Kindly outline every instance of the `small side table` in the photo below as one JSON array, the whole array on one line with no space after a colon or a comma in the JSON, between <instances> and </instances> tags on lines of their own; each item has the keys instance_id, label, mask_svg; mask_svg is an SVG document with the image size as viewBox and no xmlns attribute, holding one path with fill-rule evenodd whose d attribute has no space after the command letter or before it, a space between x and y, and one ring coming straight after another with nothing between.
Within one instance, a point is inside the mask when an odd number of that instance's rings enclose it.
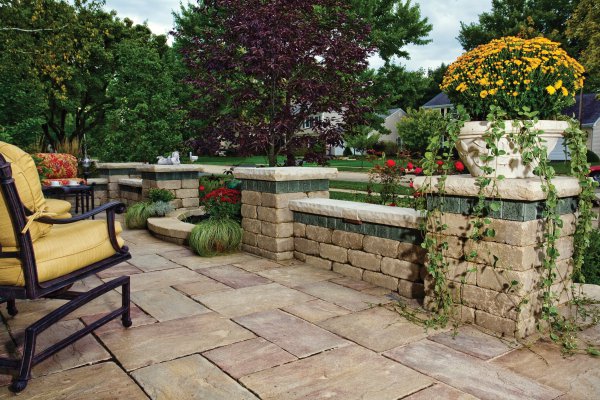
<instances>
[{"instance_id":1,"label":"small side table","mask_svg":"<svg viewBox=\"0 0 600 400\"><path fill-rule=\"evenodd\" d=\"M75 197L75 213L79 213L81 207L81 213L87 212L94 208L95 208L94 191L95 183L88 185L82 184L78 185L48 186L43 186L42 190L45 197L65 199L69 196Z\"/></svg>"}]
</instances>

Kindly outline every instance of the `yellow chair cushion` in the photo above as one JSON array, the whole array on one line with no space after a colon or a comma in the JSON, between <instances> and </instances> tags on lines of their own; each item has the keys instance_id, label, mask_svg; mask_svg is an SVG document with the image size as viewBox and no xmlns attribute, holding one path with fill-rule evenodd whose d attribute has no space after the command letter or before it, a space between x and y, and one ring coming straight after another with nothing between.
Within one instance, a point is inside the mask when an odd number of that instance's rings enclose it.
<instances>
[{"instance_id":1,"label":"yellow chair cushion","mask_svg":"<svg viewBox=\"0 0 600 400\"><path fill-rule=\"evenodd\" d=\"M19 196L23 204L30 210L34 212L40 210L44 210L46 205L46 201L43 195L38 173L34 162L31 156L17 147L13 145L0 141L0 152L11 165L12 173ZM7 205L5 201L4 196L0 196L0 244L4 247L16 247L17 243ZM30 233L33 242L49 232L52 226L35 222L31 226Z\"/></svg>"},{"instance_id":2,"label":"yellow chair cushion","mask_svg":"<svg viewBox=\"0 0 600 400\"><path fill-rule=\"evenodd\" d=\"M71 207L71 203L65 200L49 198L46 201L47 212L50 213L57 214L52 216L52 218L59 219L64 219L71 218L70 210L72 206Z\"/></svg>"},{"instance_id":3,"label":"yellow chair cushion","mask_svg":"<svg viewBox=\"0 0 600 400\"><path fill-rule=\"evenodd\" d=\"M43 282L54 279L112 256L116 253L109 240L106 220L85 220L69 224L61 225L55 225L49 234L36 241L33 245L39 281ZM0 285L24 286L24 276L19 259L0 259ZM120 223L116 222L115 228L118 235L122 232ZM123 239L118 236L118 242L120 247L124 245ZM15 248L9 249L5 251L14 251Z\"/></svg>"}]
</instances>

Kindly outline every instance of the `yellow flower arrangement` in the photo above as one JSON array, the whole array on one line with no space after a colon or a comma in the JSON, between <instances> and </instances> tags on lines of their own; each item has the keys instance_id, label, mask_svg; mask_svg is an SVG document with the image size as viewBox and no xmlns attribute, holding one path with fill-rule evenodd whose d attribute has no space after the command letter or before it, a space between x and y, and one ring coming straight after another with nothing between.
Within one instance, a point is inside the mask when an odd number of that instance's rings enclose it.
<instances>
[{"instance_id":1,"label":"yellow flower arrangement","mask_svg":"<svg viewBox=\"0 0 600 400\"><path fill-rule=\"evenodd\" d=\"M507 112L510 119L518 119L520 110L525 107L538 111L540 119L554 119L563 109L575 103L574 96L583 85L584 68L561 48L559 44L542 37L531 39L524 39L516 37L504 37L480 46L462 55L449 66L440 87L454 104L462 104L474 119L486 119L491 105L497 105Z\"/></svg>"}]
</instances>

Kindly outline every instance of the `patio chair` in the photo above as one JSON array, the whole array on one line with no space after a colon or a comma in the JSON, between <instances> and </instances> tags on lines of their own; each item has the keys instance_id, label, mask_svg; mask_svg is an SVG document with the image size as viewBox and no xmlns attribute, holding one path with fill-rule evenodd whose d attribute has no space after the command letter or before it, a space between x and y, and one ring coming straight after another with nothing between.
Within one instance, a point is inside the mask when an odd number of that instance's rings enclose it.
<instances>
[{"instance_id":1,"label":"patio chair","mask_svg":"<svg viewBox=\"0 0 600 400\"><path fill-rule=\"evenodd\" d=\"M116 202L108 203L87 213L68 219L55 219L45 216L45 201L32 157L15 146L0 142L0 295L7 303L8 313L13 316L17 315L16 299L52 298L70 300L66 303L52 311L25 329L23 350L21 359L0 358L0 367L16 370L17 374L13 379L10 389L18 393L26 387L32 367L113 319L120 316L125 327L131 326L130 309L130 284L128 276L119 277L86 292L69 291L71 285L80 280L131 258L128 250L120 236L121 228L114 215L125 211L125 205ZM85 327L43 350L35 354L36 340L38 335L67 315L84 305L119 286L122 287L122 306ZM88 220L92 216L106 211L106 220Z\"/></svg>"}]
</instances>

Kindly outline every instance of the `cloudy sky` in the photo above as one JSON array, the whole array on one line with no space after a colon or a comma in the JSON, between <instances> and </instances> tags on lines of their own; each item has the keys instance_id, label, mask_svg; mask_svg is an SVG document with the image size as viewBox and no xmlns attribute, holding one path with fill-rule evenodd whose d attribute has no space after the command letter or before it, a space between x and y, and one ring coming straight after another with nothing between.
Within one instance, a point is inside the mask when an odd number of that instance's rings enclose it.
<instances>
[{"instance_id":1,"label":"cloudy sky","mask_svg":"<svg viewBox=\"0 0 600 400\"><path fill-rule=\"evenodd\" d=\"M407 65L409 69L434 68L443 62L448 63L452 62L462 51L457 39L460 26L460 20L467 23L477 21L477 17L480 13L491 10L491 0L414 0L420 4L422 15L428 17L429 22L433 24L433 29L430 35L433 43L423 46L409 46L408 50L411 56L411 60L400 60L399 62ZM128 17L138 24L146 21L151 30L156 33L168 33L173 25L172 10L179 10L179 0L106 0L106 9L115 9L121 18ZM378 59L371 59L371 66L378 67L381 63ZM181 0L186 4L189 0Z\"/></svg>"}]
</instances>

